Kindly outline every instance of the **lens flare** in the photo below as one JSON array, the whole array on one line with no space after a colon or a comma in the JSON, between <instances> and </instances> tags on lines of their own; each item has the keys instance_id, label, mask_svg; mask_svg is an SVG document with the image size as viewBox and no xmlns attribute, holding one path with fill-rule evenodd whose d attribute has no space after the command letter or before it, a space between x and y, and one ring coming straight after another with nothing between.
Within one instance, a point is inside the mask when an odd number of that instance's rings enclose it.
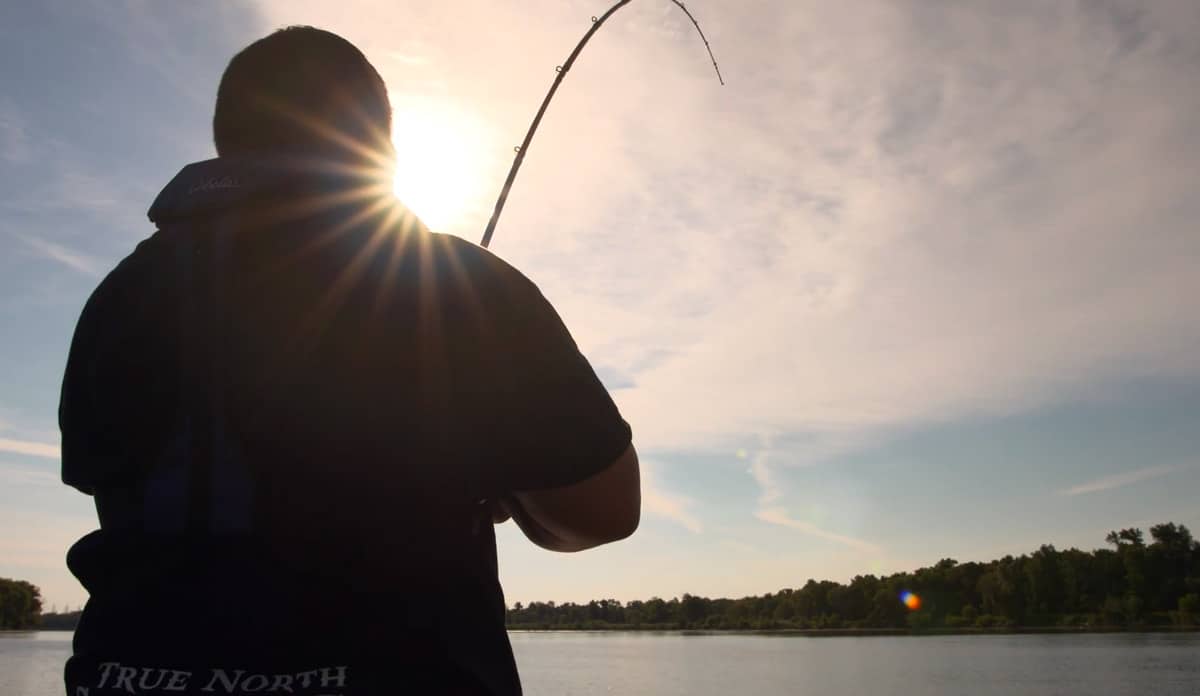
<instances>
[{"instance_id":1,"label":"lens flare","mask_svg":"<svg viewBox=\"0 0 1200 696\"><path fill-rule=\"evenodd\" d=\"M396 197L417 214L426 225L438 232L463 233L472 238L476 235L475 227L463 227L472 219L486 217L486 185L492 162L487 153L495 149L488 129L475 114L450 104L419 97L393 94L393 139L397 161L393 186Z\"/></svg>"},{"instance_id":2,"label":"lens flare","mask_svg":"<svg viewBox=\"0 0 1200 696\"><path fill-rule=\"evenodd\" d=\"M901 592L900 597L901 602L910 610L914 611L919 609L921 605L921 598L916 594L908 590Z\"/></svg>"}]
</instances>

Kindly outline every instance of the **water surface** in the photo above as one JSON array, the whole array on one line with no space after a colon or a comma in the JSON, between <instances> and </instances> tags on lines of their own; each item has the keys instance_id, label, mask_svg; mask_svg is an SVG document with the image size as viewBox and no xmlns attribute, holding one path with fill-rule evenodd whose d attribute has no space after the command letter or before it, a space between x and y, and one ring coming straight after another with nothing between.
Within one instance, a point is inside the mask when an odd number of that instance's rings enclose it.
<instances>
[{"instance_id":1,"label":"water surface","mask_svg":"<svg viewBox=\"0 0 1200 696\"><path fill-rule=\"evenodd\" d=\"M773 696L930 695L1131 696L1136 695L1179 696L1200 694L1200 634L1148 634L874 637L825 637L726 635L687 636L668 633L512 633L512 643L529 696L670 695L719 696ZM62 696L61 671L70 649L70 632L0 633L0 693L4 696Z\"/></svg>"},{"instance_id":2,"label":"water surface","mask_svg":"<svg viewBox=\"0 0 1200 696\"><path fill-rule=\"evenodd\" d=\"M582 696L625 694L740 696L963 695L1097 696L1102 695L1194 696L1200 693L1200 634L1149 634L838 637L572 633L512 633L512 641L527 693L533 696L557 694Z\"/></svg>"},{"instance_id":3,"label":"water surface","mask_svg":"<svg viewBox=\"0 0 1200 696\"><path fill-rule=\"evenodd\" d=\"M61 696L66 692L62 681L64 664L71 651L72 632L0 632L0 693L4 696Z\"/></svg>"}]
</instances>

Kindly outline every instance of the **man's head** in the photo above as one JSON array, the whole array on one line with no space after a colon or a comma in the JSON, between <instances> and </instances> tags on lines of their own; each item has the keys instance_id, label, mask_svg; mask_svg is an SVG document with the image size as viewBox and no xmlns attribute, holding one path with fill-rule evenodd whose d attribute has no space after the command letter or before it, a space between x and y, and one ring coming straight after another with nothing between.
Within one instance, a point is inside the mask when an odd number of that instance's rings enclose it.
<instances>
[{"instance_id":1,"label":"man's head","mask_svg":"<svg viewBox=\"0 0 1200 696\"><path fill-rule=\"evenodd\" d=\"M333 33L306 26L293 26L277 31L253 43L233 57L221 78L213 121L214 140L218 154L224 156L280 152L333 154L364 160L363 148L370 148L380 155L390 155L391 111L384 82L365 56L351 43Z\"/></svg>"}]
</instances>

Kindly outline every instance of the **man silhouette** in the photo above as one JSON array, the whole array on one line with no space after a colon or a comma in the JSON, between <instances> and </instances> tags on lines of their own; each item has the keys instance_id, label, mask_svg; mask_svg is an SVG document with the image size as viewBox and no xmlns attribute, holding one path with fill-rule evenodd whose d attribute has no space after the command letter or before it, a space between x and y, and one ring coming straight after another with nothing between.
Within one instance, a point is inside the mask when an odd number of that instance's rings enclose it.
<instances>
[{"instance_id":1,"label":"man silhouette","mask_svg":"<svg viewBox=\"0 0 1200 696\"><path fill-rule=\"evenodd\" d=\"M521 691L505 630L492 524L512 517L532 542L552 550L577 551L629 536L639 523L639 468L629 428L556 314L531 281L472 243L431 232L389 195L390 144L390 109L383 81L357 48L333 33L293 26L253 43L232 59L221 80L212 126L218 158L187 166L162 191L148 213L158 228L100 284L83 310L71 348L60 405L64 481L95 498L100 528L71 547L67 564L90 593L66 671L68 694L513 694Z\"/></svg>"}]
</instances>

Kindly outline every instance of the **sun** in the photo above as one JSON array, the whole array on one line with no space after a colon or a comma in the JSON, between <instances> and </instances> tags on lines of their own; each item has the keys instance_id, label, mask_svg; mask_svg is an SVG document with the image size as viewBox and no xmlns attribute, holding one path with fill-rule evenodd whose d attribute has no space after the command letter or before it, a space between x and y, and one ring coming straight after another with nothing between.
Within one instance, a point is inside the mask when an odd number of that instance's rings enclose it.
<instances>
[{"instance_id":1,"label":"sun","mask_svg":"<svg viewBox=\"0 0 1200 696\"><path fill-rule=\"evenodd\" d=\"M488 133L481 120L468 111L426 98L393 98L393 140L396 150L396 169L393 181L394 195L415 213L433 231L453 233L469 237L475 234L468 224L476 221L486 208L484 184L489 166L485 153L490 151Z\"/></svg>"}]
</instances>

